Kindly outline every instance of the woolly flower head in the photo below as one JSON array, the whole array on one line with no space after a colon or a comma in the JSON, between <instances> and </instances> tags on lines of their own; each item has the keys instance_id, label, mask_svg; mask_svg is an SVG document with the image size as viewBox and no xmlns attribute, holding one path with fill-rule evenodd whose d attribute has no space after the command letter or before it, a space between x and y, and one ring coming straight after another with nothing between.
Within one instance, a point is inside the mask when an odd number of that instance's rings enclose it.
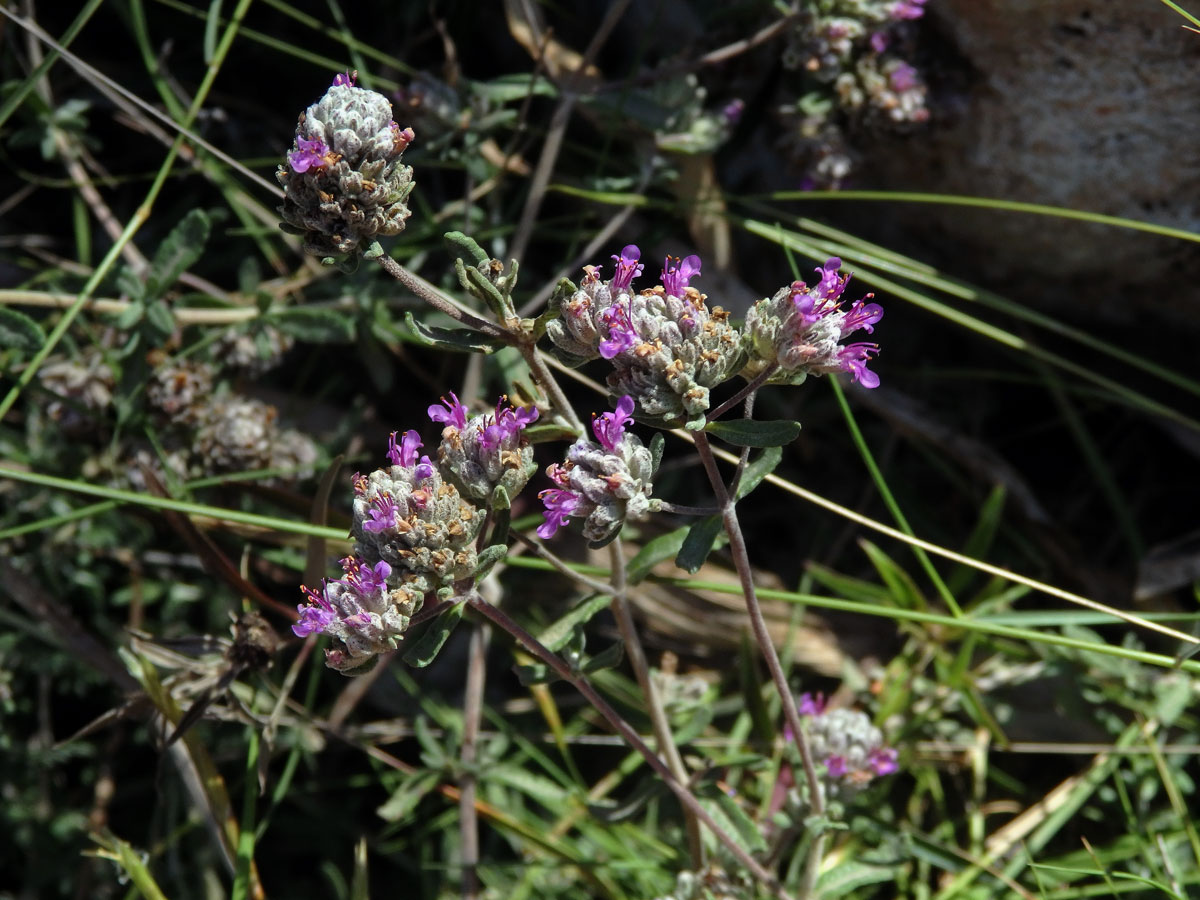
<instances>
[{"instance_id":1,"label":"woolly flower head","mask_svg":"<svg viewBox=\"0 0 1200 900\"><path fill-rule=\"evenodd\" d=\"M498 486L503 487L511 499L526 485L536 468L529 443L523 435L524 429L539 417L537 408L509 407L506 396L499 399L494 412L468 418L465 408L452 391L449 400L428 407L429 418L444 425L437 456L442 470L463 495L475 501L486 502Z\"/></svg>"},{"instance_id":2,"label":"woolly flower head","mask_svg":"<svg viewBox=\"0 0 1200 900\"><path fill-rule=\"evenodd\" d=\"M336 580L325 580L319 590L302 586L306 601L298 607L299 618L292 631L301 638L317 632L327 634L341 643L341 647L327 651L326 661L329 666L349 675L364 670L379 654L395 648L423 600L423 594L407 586L392 588L388 583L393 568L382 560L370 566L356 555L341 559L344 577Z\"/></svg>"},{"instance_id":3,"label":"woolly flower head","mask_svg":"<svg viewBox=\"0 0 1200 900\"><path fill-rule=\"evenodd\" d=\"M405 202L413 186L411 167L401 164L401 154L415 136L410 128L401 128L392 118L392 104L381 94L354 86L354 75L338 75L323 97L299 117L293 149L287 156L287 163L278 167L276 177L285 190L284 204L279 209L286 231L304 236L305 251L321 257L357 254L378 237L400 233L410 213Z\"/></svg>"},{"instance_id":4,"label":"woolly flower head","mask_svg":"<svg viewBox=\"0 0 1200 900\"><path fill-rule=\"evenodd\" d=\"M708 308L705 296L689 283L700 275L702 263L698 256L665 260L660 285L634 293L630 284L642 271L639 248L630 244L617 256L614 277L604 282L595 267L585 267L586 274L578 289L560 304L561 317L546 328L553 344L565 361L575 365L600 356L614 365L606 381L612 395L632 397L640 418L668 426L702 427L709 404L709 389L733 377L745 360L740 333L728 323L728 313L719 307Z\"/></svg>"},{"instance_id":5,"label":"woolly flower head","mask_svg":"<svg viewBox=\"0 0 1200 900\"><path fill-rule=\"evenodd\" d=\"M820 375L836 372L848 372L864 387L873 388L879 385L879 377L866 367L880 348L874 343L840 343L846 336L860 329L871 334L884 312L878 304L865 302L874 296L870 293L846 309L840 299L851 276L838 275L841 259L831 258L820 268L817 282L811 287L800 280L782 289L769 299L761 300L748 311L745 322L752 358L742 375L752 378L772 363L779 369L768 379L769 383L801 383L809 374Z\"/></svg>"},{"instance_id":6,"label":"woolly flower head","mask_svg":"<svg viewBox=\"0 0 1200 900\"><path fill-rule=\"evenodd\" d=\"M569 448L565 463L551 465L547 473L557 486L539 493L545 508L545 521L536 531L541 538L549 539L572 517L585 518L583 534L593 545L602 545L616 537L625 521L643 519L659 505L651 496L653 486L651 480L657 467L656 455L633 434L624 429L632 419L634 400L626 395L618 403L615 411L595 417L592 424L596 442L582 437Z\"/></svg>"},{"instance_id":7,"label":"woolly flower head","mask_svg":"<svg viewBox=\"0 0 1200 900\"><path fill-rule=\"evenodd\" d=\"M483 521L483 513L464 499L454 485L446 482L427 456L417 456L422 444L416 432L408 431L398 438L393 432L387 456L391 464L366 475L355 474L352 533L356 540L355 553L370 566L382 560L393 568L390 583L412 588L422 594L472 575L478 565L473 540Z\"/></svg>"},{"instance_id":8,"label":"woolly flower head","mask_svg":"<svg viewBox=\"0 0 1200 900\"><path fill-rule=\"evenodd\" d=\"M865 785L876 777L893 773L898 770L896 750L885 745L881 731L873 725L867 715L861 711L844 709L826 710L823 697L805 694L800 697L799 710L805 718L805 731L814 759L824 766L828 781L856 788Z\"/></svg>"}]
</instances>

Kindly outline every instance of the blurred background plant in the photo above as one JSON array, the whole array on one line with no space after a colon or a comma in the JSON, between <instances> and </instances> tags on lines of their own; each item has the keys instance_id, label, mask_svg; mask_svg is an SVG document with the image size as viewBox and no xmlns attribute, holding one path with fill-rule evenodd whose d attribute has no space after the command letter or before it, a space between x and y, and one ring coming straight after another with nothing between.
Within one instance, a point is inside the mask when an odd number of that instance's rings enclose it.
<instances>
[{"instance_id":1,"label":"blurred background plant","mask_svg":"<svg viewBox=\"0 0 1200 900\"><path fill-rule=\"evenodd\" d=\"M802 422L800 437L746 471L763 480L738 507L769 629L796 690L829 695L816 717L846 726L868 767L821 746L828 810L815 817L762 655L749 637L744 600L718 518L662 511L621 530L628 599L692 794L728 837L790 890L824 897L1187 896L1200 879L1200 841L1190 819L1198 752L1193 647L1198 558L1194 371L1197 116L1178 113L1175 84L1192 91L1200 42L1163 3L991 5L957 2L482 4L85 2L0 4L0 145L6 182L0 203L0 822L0 897L381 897L402 882L415 896L751 897L770 893L709 830L699 840L657 773L562 679L478 617L432 603L412 620L416 669L389 654L371 673L346 681L320 664L319 638L292 639L300 583L317 585L351 549L349 473L381 466L389 433L422 426L428 406L452 391L475 413L505 396L527 409L548 386L518 345L457 333L409 287L490 318L485 296L463 289L454 262L520 261L498 273L515 328L541 314L561 283L636 241L651 279L664 255L704 258L696 286L740 322L753 304L836 256L889 310L875 391L826 378L761 391L756 417ZM419 281L400 285L375 266L325 268L278 226L276 173L303 112L340 72L354 71L416 135L403 157L415 174L405 229L382 248ZM577 575L607 583L619 570L568 526L554 543L576 578L531 543L550 480L539 474L510 503L511 548L479 590L586 677L642 735L655 733L621 607ZM669 433L653 494L712 513L713 490L684 442ZM608 409L598 362L556 376L578 416ZM539 468L562 460L572 423L544 417L525 432ZM1106 176L1069 194L1069 172L1116 157L1137 179ZM1055 114L1078 77L1089 89L1083 124ZM989 46L1029 46L1012 74ZM442 239L448 230L473 234L482 258ZM815 887L802 874L815 844L824 863ZM1088 139L1116 117L1126 138ZM1153 65L1136 95L1119 79Z\"/></svg>"}]
</instances>

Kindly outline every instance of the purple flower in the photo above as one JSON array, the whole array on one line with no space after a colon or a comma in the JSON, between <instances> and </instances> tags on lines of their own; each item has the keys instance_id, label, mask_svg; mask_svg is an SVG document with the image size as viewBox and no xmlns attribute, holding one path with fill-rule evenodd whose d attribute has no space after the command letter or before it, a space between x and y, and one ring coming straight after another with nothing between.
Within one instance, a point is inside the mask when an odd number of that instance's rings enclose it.
<instances>
[{"instance_id":1,"label":"purple flower","mask_svg":"<svg viewBox=\"0 0 1200 900\"><path fill-rule=\"evenodd\" d=\"M879 304L863 302L874 297L873 293L869 293L862 298L855 302L842 321L841 332L842 337L861 329L873 334L873 325L881 319L884 311Z\"/></svg>"},{"instance_id":2,"label":"purple flower","mask_svg":"<svg viewBox=\"0 0 1200 900\"><path fill-rule=\"evenodd\" d=\"M662 284L667 294L681 299L691 279L700 275L701 261L698 255L691 255L681 261L677 258L667 257L665 261L662 276Z\"/></svg>"},{"instance_id":3,"label":"purple flower","mask_svg":"<svg viewBox=\"0 0 1200 900\"><path fill-rule=\"evenodd\" d=\"M626 395L618 401L615 412L608 412L594 418L592 424L593 431L600 444L608 451L615 451L624 433L626 423L632 420L632 413L635 405L632 396Z\"/></svg>"},{"instance_id":4,"label":"purple flower","mask_svg":"<svg viewBox=\"0 0 1200 900\"><path fill-rule=\"evenodd\" d=\"M327 582L323 582L322 589L319 593L303 585L301 589L308 599L307 603L298 606L299 620L292 627L293 632L299 637L306 637L312 633L323 633L325 629L337 617L336 612L325 596Z\"/></svg>"},{"instance_id":5,"label":"purple flower","mask_svg":"<svg viewBox=\"0 0 1200 900\"><path fill-rule=\"evenodd\" d=\"M914 20L923 16L925 0L900 0L891 8L890 13L893 19L900 20Z\"/></svg>"},{"instance_id":6,"label":"purple flower","mask_svg":"<svg viewBox=\"0 0 1200 900\"><path fill-rule=\"evenodd\" d=\"M847 772L847 767L846 760L843 756L837 755L831 755L825 759L825 765L830 776L837 778L844 776Z\"/></svg>"},{"instance_id":7,"label":"purple flower","mask_svg":"<svg viewBox=\"0 0 1200 900\"><path fill-rule=\"evenodd\" d=\"M359 593L372 593L386 584L386 580L390 575L393 568L385 561L381 560L373 567L369 566L362 560L355 556L348 556L340 560L346 576L341 580Z\"/></svg>"},{"instance_id":8,"label":"purple flower","mask_svg":"<svg viewBox=\"0 0 1200 900\"><path fill-rule=\"evenodd\" d=\"M798 706L798 711L800 715L814 717L822 715L824 712L826 703L823 693L811 694L806 692L800 696Z\"/></svg>"},{"instance_id":9,"label":"purple flower","mask_svg":"<svg viewBox=\"0 0 1200 900\"><path fill-rule=\"evenodd\" d=\"M356 69L345 73L337 73L333 79L332 86L354 86L358 74Z\"/></svg>"},{"instance_id":10,"label":"purple flower","mask_svg":"<svg viewBox=\"0 0 1200 900\"><path fill-rule=\"evenodd\" d=\"M902 61L898 61L889 76L890 85L893 90L899 92L907 91L918 85L917 69Z\"/></svg>"},{"instance_id":11,"label":"purple flower","mask_svg":"<svg viewBox=\"0 0 1200 900\"><path fill-rule=\"evenodd\" d=\"M627 309L623 304L617 303L601 312L598 317L601 323L609 327L609 337L599 342L598 350L602 358L611 359L640 342L640 338L633 326Z\"/></svg>"},{"instance_id":12,"label":"purple flower","mask_svg":"<svg viewBox=\"0 0 1200 900\"><path fill-rule=\"evenodd\" d=\"M379 533L395 527L399 508L393 497L388 492L381 492L370 501L371 505L369 512L370 520L363 523L364 531L375 533Z\"/></svg>"},{"instance_id":13,"label":"purple flower","mask_svg":"<svg viewBox=\"0 0 1200 900\"><path fill-rule=\"evenodd\" d=\"M414 476L417 481L423 481L432 477L434 473L434 467L429 457L425 455L421 456L419 464L414 468Z\"/></svg>"},{"instance_id":14,"label":"purple flower","mask_svg":"<svg viewBox=\"0 0 1200 900\"><path fill-rule=\"evenodd\" d=\"M417 450L423 446L418 434L414 431L409 430L404 433L398 445L396 439L396 432L392 432L389 438L389 447L387 455L392 464L398 466L411 467L417 461Z\"/></svg>"},{"instance_id":15,"label":"purple flower","mask_svg":"<svg viewBox=\"0 0 1200 900\"><path fill-rule=\"evenodd\" d=\"M444 423L448 426L452 425L460 430L465 429L467 420L466 409L459 401L457 397L453 392L449 392L452 400L448 402L445 397L441 398L442 406L435 404L429 406L427 412L430 419L434 422Z\"/></svg>"},{"instance_id":16,"label":"purple flower","mask_svg":"<svg viewBox=\"0 0 1200 900\"><path fill-rule=\"evenodd\" d=\"M287 156L289 164L296 173L305 173L311 168L321 168L327 164L328 147L319 139L310 140L297 136L297 150L289 152Z\"/></svg>"},{"instance_id":17,"label":"purple flower","mask_svg":"<svg viewBox=\"0 0 1200 900\"><path fill-rule=\"evenodd\" d=\"M869 43L872 49L877 53L882 53L886 50L890 43L888 35L883 32L874 32L869 39Z\"/></svg>"},{"instance_id":18,"label":"purple flower","mask_svg":"<svg viewBox=\"0 0 1200 900\"><path fill-rule=\"evenodd\" d=\"M727 103L722 110L721 115L727 125L730 126L736 125L743 113L745 108L745 102L739 98L735 98Z\"/></svg>"},{"instance_id":19,"label":"purple flower","mask_svg":"<svg viewBox=\"0 0 1200 900\"><path fill-rule=\"evenodd\" d=\"M539 417L537 407L521 408L506 407L507 397L503 395L498 401L494 415L487 418L478 438L479 445L489 452L497 451L504 443L514 444L519 440L521 431Z\"/></svg>"},{"instance_id":20,"label":"purple flower","mask_svg":"<svg viewBox=\"0 0 1200 900\"><path fill-rule=\"evenodd\" d=\"M546 489L539 494L546 508L544 512L545 522L537 528L537 535L545 540L551 539L558 529L567 523L569 516L579 507L580 497L575 492L564 489Z\"/></svg>"},{"instance_id":21,"label":"purple flower","mask_svg":"<svg viewBox=\"0 0 1200 900\"><path fill-rule=\"evenodd\" d=\"M833 302L839 298L850 278L849 274L841 277L838 272L842 264L841 258L834 257L828 259L823 266L816 270L821 276L818 282L812 289L820 300Z\"/></svg>"},{"instance_id":22,"label":"purple flower","mask_svg":"<svg viewBox=\"0 0 1200 900\"><path fill-rule=\"evenodd\" d=\"M876 774L880 776L891 774L898 770L898 750L888 747L874 749L869 755L869 764Z\"/></svg>"},{"instance_id":23,"label":"purple flower","mask_svg":"<svg viewBox=\"0 0 1200 900\"><path fill-rule=\"evenodd\" d=\"M635 245L630 244L623 248L620 255L613 255L612 258L616 263L614 276L611 282L611 290L615 293L629 290L633 279L639 276L644 269L644 265L639 263L640 249Z\"/></svg>"},{"instance_id":24,"label":"purple flower","mask_svg":"<svg viewBox=\"0 0 1200 900\"><path fill-rule=\"evenodd\" d=\"M842 371L853 373L853 379L868 389L877 387L880 382L878 375L867 368L870 361L870 355L879 353L879 345L872 343L857 343L844 346L838 352L838 358Z\"/></svg>"}]
</instances>

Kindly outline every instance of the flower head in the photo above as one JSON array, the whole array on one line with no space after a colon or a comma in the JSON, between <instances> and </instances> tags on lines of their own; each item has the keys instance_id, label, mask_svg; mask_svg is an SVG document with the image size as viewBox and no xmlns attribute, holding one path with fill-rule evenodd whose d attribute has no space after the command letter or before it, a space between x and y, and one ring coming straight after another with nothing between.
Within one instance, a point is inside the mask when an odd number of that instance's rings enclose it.
<instances>
[{"instance_id":1,"label":"flower head","mask_svg":"<svg viewBox=\"0 0 1200 900\"><path fill-rule=\"evenodd\" d=\"M447 423L437 452L443 476L450 480L464 495L478 501L490 501L496 488L502 486L510 498L515 496L523 487L536 469L528 440L523 435L524 430L540 417L537 407L512 407L505 396L500 397L493 412L467 418L465 409L451 393L454 401L428 407L431 419Z\"/></svg>"},{"instance_id":2,"label":"flower head","mask_svg":"<svg viewBox=\"0 0 1200 900\"><path fill-rule=\"evenodd\" d=\"M875 343L840 344L842 340L859 329L871 333L884 314L882 307L870 301L874 294L867 294L845 309L841 300L851 275L839 275L841 259L831 258L817 269L818 279L812 287L800 281L780 290L773 298L760 301L747 314L746 325L754 358L743 374L751 378L771 362L780 370L768 379L774 383L800 383L809 374L821 375L833 372L850 373L856 382L867 388L878 387L879 377L867 368L872 356L880 351Z\"/></svg>"},{"instance_id":3,"label":"flower head","mask_svg":"<svg viewBox=\"0 0 1200 900\"><path fill-rule=\"evenodd\" d=\"M286 164L276 168L276 179L285 189L284 203L279 209L286 232L303 235L305 252L326 258L359 254L379 237L400 233L410 213L405 202L413 187L412 168L402 165L401 154L413 137L411 130L400 128L392 119L392 104L381 94L355 86L353 73L338 74L323 96L299 117L293 150L287 155Z\"/></svg>"},{"instance_id":4,"label":"flower head","mask_svg":"<svg viewBox=\"0 0 1200 900\"><path fill-rule=\"evenodd\" d=\"M402 586L393 590L388 584L393 573L390 564L381 561L372 566L359 556L347 556L341 560L344 577L336 580L324 579L320 591L302 586L305 602L298 607L299 617L292 630L300 638L316 633L327 634L341 642L344 649L336 648L327 652L327 664L344 671L360 669L380 653L396 647L413 614L422 602L421 594Z\"/></svg>"}]
</instances>

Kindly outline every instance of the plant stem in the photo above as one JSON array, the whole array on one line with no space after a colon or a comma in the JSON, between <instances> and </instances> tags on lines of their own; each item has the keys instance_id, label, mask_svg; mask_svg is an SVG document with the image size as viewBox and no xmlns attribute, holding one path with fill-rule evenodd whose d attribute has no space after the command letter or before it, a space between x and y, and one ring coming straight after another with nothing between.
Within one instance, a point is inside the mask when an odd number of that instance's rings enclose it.
<instances>
[{"instance_id":1,"label":"plant stem","mask_svg":"<svg viewBox=\"0 0 1200 900\"><path fill-rule=\"evenodd\" d=\"M709 412L706 416L706 420L711 422L718 418L743 400L754 394L774 373L778 368L778 364L772 363L745 385L734 395Z\"/></svg>"},{"instance_id":2,"label":"plant stem","mask_svg":"<svg viewBox=\"0 0 1200 900\"><path fill-rule=\"evenodd\" d=\"M765 622L753 582L753 574L734 502L722 479L706 435L702 430L694 433L696 448L722 508L722 518L729 541L729 548L739 576L753 633L766 662L782 704L784 716L800 754L809 791L810 804L813 814L819 817L824 814L824 801L814 761L803 730L794 697ZM824 838L819 835L813 842L810 849L802 898L810 893L823 850Z\"/></svg>"},{"instance_id":3,"label":"plant stem","mask_svg":"<svg viewBox=\"0 0 1200 900\"><path fill-rule=\"evenodd\" d=\"M641 755L686 808L718 838L747 870L781 900L790 900L790 896L773 876L715 821L686 786L677 780L666 765L604 698L600 696L586 679L572 670L560 657L550 651L535 638L499 609L486 602L477 592L473 592L465 599L468 605L515 639L527 650L547 665L560 677L578 690L624 739L628 745Z\"/></svg>"},{"instance_id":4,"label":"plant stem","mask_svg":"<svg viewBox=\"0 0 1200 900\"><path fill-rule=\"evenodd\" d=\"M430 284L384 253L376 259L382 268L414 294L436 309L463 325L492 336L512 340L511 334L498 326L462 309L444 297Z\"/></svg>"},{"instance_id":5,"label":"plant stem","mask_svg":"<svg viewBox=\"0 0 1200 900\"><path fill-rule=\"evenodd\" d=\"M651 676L646 655L638 634L627 597L626 565L620 539L616 538L609 546L612 575L612 610L625 646L625 651L646 702L656 741L657 749L676 779L682 784L688 784L690 777L675 742L669 719L663 706L661 698ZM683 809L692 869L698 872L704 865L704 852L699 822L685 805Z\"/></svg>"},{"instance_id":6,"label":"plant stem","mask_svg":"<svg viewBox=\"0 0 1200 900\"><path fill-rule=\"evenodd\" d=\"M535 383L542 389L553 410L559 414L578 435L583 435L585 430L582 422L567 399L560 386L543 359L532 338L518 340L515 345L528 365Z\"/></svg>"},{"instance_id":7,"label":"plant stem","mask_svg":"<svg viewBox=\"0 0 1200 900\"><path fill-rule=\"evenodd\" d=\"M462 878L462 897L466 900L475 900L479 887L477 869L479 858L479 838L476 805L476 777L474 770L476 759L476 747L481 721L483 692L486 675L486 656L491 629L485 622L473 631L470 639L468 668L463 711L463 731L460 759L464 771L459 781L460 793L459 799Z\"/></svg>"}]
</instances>

